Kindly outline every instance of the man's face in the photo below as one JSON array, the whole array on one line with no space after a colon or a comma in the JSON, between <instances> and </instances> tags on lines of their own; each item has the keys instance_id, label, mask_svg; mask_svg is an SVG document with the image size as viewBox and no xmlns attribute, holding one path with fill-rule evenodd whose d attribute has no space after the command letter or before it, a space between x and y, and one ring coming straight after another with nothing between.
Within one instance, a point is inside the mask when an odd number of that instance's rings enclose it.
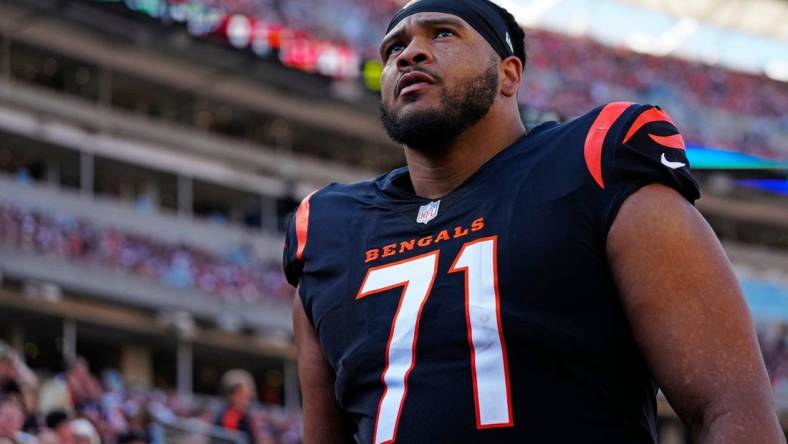
<instances>
[{"instance_id":1,"label":"man's face","mask_svg":"<svg viewBox=\"0 0 788 444\"><path fill-rule=\"evenodd\" d=\"M384 67L381 80L381 118L391 138L418 150L435 150L447 145L463 132L484 117L498 96L498 75L499 59L484 38L463 20L453 15L429 12L416 14L406 18L384 37L380 47Z\"/></svg>"},{"instance_id":2,"label":"man's face","mask_svg":"<svg viewBox=\"0 0 788 444\"><path fill-rule=\"evenodd\" d=\"M230 397L230 401L233 406L237 408L245 409L248 404L249 404L253 397L253 392L251 388L248 384L242 383L236 386L233 390Z\"/></svg>"},{"instance_id":3,"label":"man's face","mask_svg":"<svg viewBox=\"0 0 788 444\"><path fill-rule=\"evenodd\" d=\"M15 368L10 358L6 357L2 357L0 360L0 378L15 379L17 376Z\"/></svg>"},{"instance_id":4,"label":"man's face","mask_svg":"<svg viewBox=\"0 0 788 444\"><path fill-rule=\"evenodd\" d=\"M74 438L74 443L77 444L92 444L89 436L81 435L75 435Z\"/></svg>"},{"instance_id":5,"label":"man's face","mask_svg":"<svg viewBox=\"0 0 788 444\"><path fill-rule=\"evenodd\" d=\"M12 437L21 430L24 420L24 416L20 406L14 401L9 399L0 403L0 436L7 437Z\"/></svg>"},{"instance_id":6,"label":"man's face","mask_svg":"<svg viewBox=\"0 0 788 444\"><path fill-rule=\"evenodd\" d=\"M61 424L54 430L61 444L75 444L75 439L70 421L65 421Z\"/></svg>"}]
</instances>

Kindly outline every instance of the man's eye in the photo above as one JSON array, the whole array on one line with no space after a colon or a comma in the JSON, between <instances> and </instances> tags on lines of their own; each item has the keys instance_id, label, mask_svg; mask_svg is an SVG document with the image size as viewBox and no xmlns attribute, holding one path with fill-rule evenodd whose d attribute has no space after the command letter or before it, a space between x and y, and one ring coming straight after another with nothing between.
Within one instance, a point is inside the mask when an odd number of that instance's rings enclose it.
<instances>
[{"instance_id":1,"label":"man's eye","mask_svg":"<svg viewBox=\"0 0 788 444\"><path fill-rule=\"evenodd\" d=\"M444 37L453 36L457 34L452 30L450 29L441 29L437 30L436 35L437 38Z\"/></svg>"},{"instance_id":2,"label":"man's eye","mask_svg":"<svg viewBox=\"0 0 788 444\"><path fill-rule=\"evenodd\" d=\"M404 49L405 45L401 43L394 43L387 48L385 52L386 55L389 56Z\"/></svg>"}]
</instances>

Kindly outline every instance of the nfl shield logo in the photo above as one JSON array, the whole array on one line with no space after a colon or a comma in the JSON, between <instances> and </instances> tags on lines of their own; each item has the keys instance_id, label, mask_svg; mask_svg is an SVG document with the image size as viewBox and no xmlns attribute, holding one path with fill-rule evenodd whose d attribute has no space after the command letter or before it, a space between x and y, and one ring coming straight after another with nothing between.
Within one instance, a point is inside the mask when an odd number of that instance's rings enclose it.
<instances>
[{"instance_id":1,"label":"nfl shield logo","mask_svg":"<svg viewBox=\"0 0 788 444\"><path fill-rule=\"evenodd\" d=\"M420 207L416 221L419 223L427 224L437 216L439 208L440 201L435 201Z\"/></svg>"}]
</instances>

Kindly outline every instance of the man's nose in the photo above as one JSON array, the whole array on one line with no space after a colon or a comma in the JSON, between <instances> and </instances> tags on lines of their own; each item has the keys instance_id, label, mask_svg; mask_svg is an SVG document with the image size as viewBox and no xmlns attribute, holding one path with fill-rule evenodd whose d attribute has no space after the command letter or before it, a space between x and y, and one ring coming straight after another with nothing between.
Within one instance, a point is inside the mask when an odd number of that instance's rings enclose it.
<instances>
[{"instance_id":1,"label":"man's nose","mask_svg":"<svg viewBox=\"0 0 788 444\"><path fill-rule=\"evenodd\" d=\"M426 43L423 38L413 38L407 46L399 55L397 61L397 65L399 69L411 67L420 64L429 63L432 59L432 55Z\"/></svg>"}]
</instances>

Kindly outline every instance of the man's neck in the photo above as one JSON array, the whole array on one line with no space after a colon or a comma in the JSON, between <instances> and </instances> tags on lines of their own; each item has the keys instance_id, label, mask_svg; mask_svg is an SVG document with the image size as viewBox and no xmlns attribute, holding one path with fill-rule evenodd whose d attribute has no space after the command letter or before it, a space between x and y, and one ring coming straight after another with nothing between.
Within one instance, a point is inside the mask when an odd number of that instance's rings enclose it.
<instances>
[{"instance_id":1,"label":"man's neck","mask_svg":"<svg viewBox=\"0 0 788 444\"><path fill-rule=\"evenodd\" d=\"M405 147L405 154L412 184L416 195L431 199L441 198L457 188L483 165L498 153L518 140L525 134L525 130L519 118L501 122L499 116L490 113L475 125L464 132L449 146L437 153L424 152Z\"/></svg>"}]
</instances>

